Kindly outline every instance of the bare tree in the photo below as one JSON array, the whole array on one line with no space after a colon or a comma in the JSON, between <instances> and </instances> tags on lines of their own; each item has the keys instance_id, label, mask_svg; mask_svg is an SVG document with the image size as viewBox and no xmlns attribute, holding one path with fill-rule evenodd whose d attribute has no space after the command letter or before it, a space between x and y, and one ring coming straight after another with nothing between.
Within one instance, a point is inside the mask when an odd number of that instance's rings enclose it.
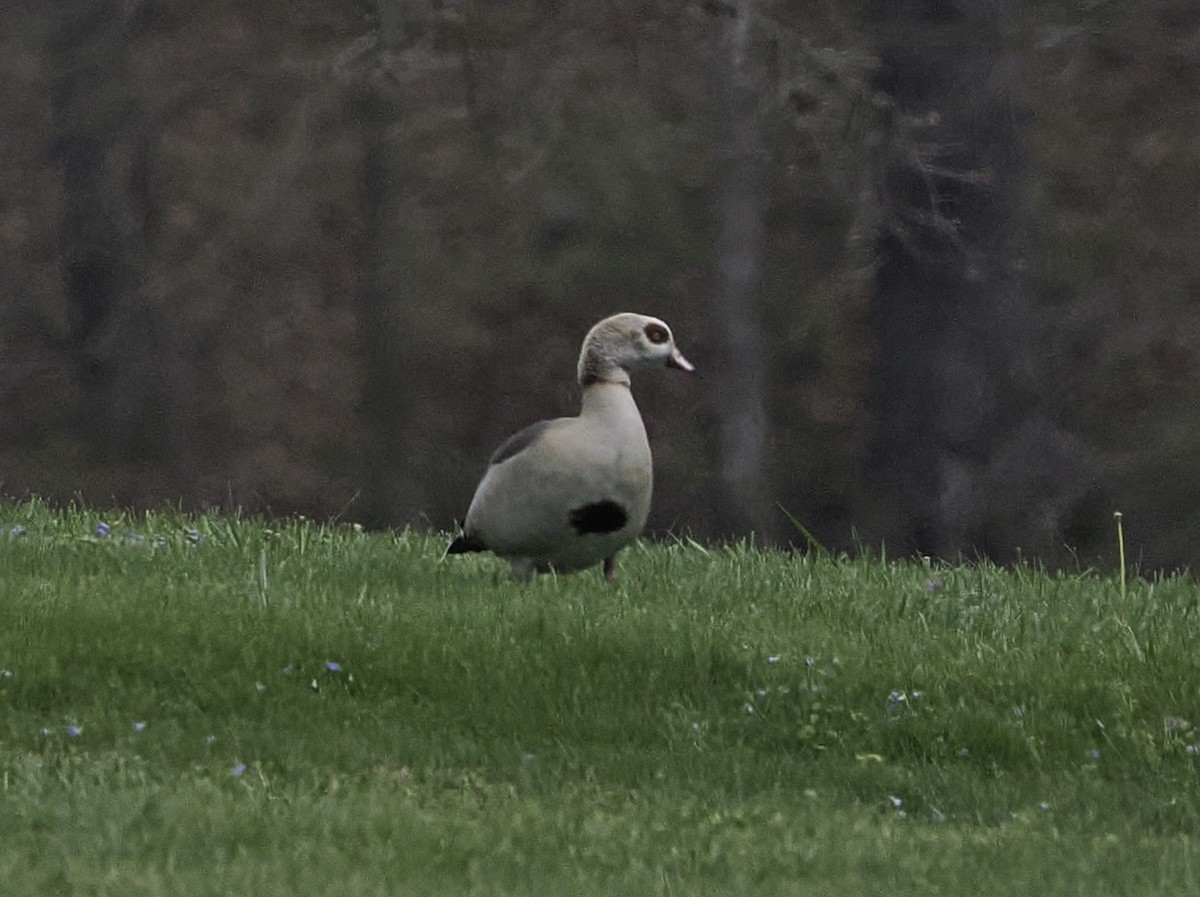
<instances>
[{"instance_id":1,"label":"bare tree","mask_svg":"<svg viewBox=\"0 0 1200 897\"><path fill-rule=\"evenodd\" d=\"M399 508L423 506L410 456L412 449L407 425L409 348L405 336L404 315L409 296L404 295L405 282L397 261L402 226L397 211L405 190L405 167L398 155L395 134L403 112L401 87L397 73L399 53L413 38L417 9L407 0L377 0L375 50L368 55L358 95L358 114L362 147L360 181L363 227L358 247L362 278L357 300L359 342L364 373L361 410L366 430L365 461L365 490L358 515L369 525L389 525Z\"/></svg>"},{"instance_id":2,"label":"bare tree","mask_svg":"<svg viewBox=\"0 0 1200 897\"><path fill-rule=\"evenodd\" d=\"M1057 470L1068 443L1046 432L1036 418L1037 384L1031 305L1020 272L1021 243L1017 209L1022 170L1012 97L1017 58L1005 39L1013 3L990 0L905 0L875 4L875 19L882 48L877 87L886 102L887 137L878 173L882 222L877 241L877 266L871 319L877 350L870 400L878 428L871 458L879 505L889 507L894 518L885 532L904 549L940 555L977 551L1000 556L1013 548L994 524L995 508L1011 506L1010 493L1024 488L1039 471ZM1013 447L1024 445L1029 465L1013 464Z\"/></svg>"},{"instance_id":3,"label":"bare tree","mask_svg":"<svg viewBox=\"0 0 1200 897\"><path fill-rule=\"evenodd\" d=\"M138 28L134 7L119 0L72 0L56 6L50 50L57 75L51 92L54 145L65 189L60 234L60 263L64 288L72 314L72 338L84 403L83 417L91 443L103 458L127 460L174 456L179 441L172 422L169 347L171 326L160 310L141 300L141 280L146 266L145 221L148 213L144 179L151 136L146 131L128 58L131 36Z\"/></svg>"},{"instance_id":4,"label":"bare tree","mask_svg":"<svg viewBox=\"0 0 1200 897\"><path fill-rule=\"evenodd\" d=\"M763 262L764 217L764 185L769 159L760 131L761 83L754 54L755 3L751 0L716 5L710 12L720 21L720 37L713 58L714 83L720 110L720 180L718 191L717 293L714 314L719 353L715 400L722 528L727 534L768 533L769 495L764 457L768 429L763 399L764 344L759 309Z\"/></svg>"}]
</instances>

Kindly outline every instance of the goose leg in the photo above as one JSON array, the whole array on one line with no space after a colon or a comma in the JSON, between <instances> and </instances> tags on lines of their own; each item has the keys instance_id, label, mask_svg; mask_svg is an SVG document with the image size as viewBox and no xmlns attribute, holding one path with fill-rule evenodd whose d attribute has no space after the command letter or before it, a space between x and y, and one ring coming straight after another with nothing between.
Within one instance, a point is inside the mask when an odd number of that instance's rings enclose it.
<instances>
[{"instance_id":1,"label":"goose leg","mask_svg":"<svg viewBox=\"0 0 1200 897\"><path fill-rule=\"evenodd\" d=\"M609 582L616 582L616 553L613 554L603 560L603 575L605 580Z\"/></svg>"}]
</instances>

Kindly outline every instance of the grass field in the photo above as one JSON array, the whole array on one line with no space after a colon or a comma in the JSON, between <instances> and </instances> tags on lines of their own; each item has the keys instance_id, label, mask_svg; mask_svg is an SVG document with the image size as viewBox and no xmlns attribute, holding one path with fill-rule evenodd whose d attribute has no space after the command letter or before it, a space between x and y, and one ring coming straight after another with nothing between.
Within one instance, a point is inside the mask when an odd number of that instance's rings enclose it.
<instances>
[{"instance_id":1,"label":"grass field","mask_svg":"<svg viewBox=\"0 0 1200 897\"><path fill-rule=\"evenodd\" d=\"M413 533L365 534L353 528L162 514L141 518L31 505L0 505L0 893L7 895L590 895L595 894L1200 895L1200 589L1190 577L1131 581L1123 597L1116 577L858 559L802 558L748 549L646 544L627 552L615 588L593 573L514 585L488 557L441 559L445 541Z\"/></svg>"}]
</instances>

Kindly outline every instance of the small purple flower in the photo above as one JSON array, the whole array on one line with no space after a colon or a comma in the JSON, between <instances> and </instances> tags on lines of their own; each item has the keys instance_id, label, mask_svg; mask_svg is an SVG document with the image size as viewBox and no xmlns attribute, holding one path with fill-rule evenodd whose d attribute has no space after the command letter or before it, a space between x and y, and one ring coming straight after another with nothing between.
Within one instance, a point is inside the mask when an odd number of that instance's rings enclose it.
<instances>
[{"instance_id":1,"label":"small purple flower","mask_svg":"<svg viewBox=\"0 0 1200 897\"><path fill-rule=\"evenodd\" d=\"M231 771L231 776L235 778L241 777L246 771L247 767L243 762L237 762Z\"/></svg>"},{"instance_id":2,"label":"small purple flower","mask_svg":"<svg viewBox=\"0 0 1200 897\"><path fill-rule=\"evenodd\" d=\"M1101 750L1093 748L1087 751L1087 755L1088 759L1094 762L1098 762L1101 758Z\"/></svg>"},{"instance_id":3,"label":"small purple flower","mask_svg":"<svg viewBox=\"0 0 1200 897\"><path fill-rule=\"evenodd\" d=\"M105 538L109 536L111 529L110 525L106 522L100 520L95 530L95 536L98 538Z\"/></svg>"},{"instance_id":4,"label":"small purple flower","mask_svg":"<svg viewBox=\"0 0 1200 897\"><path fill-rule=\"evenodd\" d=\"M968 747L964 746L958 750L958 756L965 758L970 756L970 751Z\"/></svg>"},{"instance_id":5,"label":"small purple flower","mask_svg":"<svg viewBox=\"0 0 1200 897\"><path fill-rule=\"evenodd\" d=\"M82 731L78 725L74 724L71 724L66 727L66 734L70 737L74 738L80 736Z\"/></svg>"},{"instance_id":6,"label":"small purple flower","mask_svg":"<svg viewBox=\"0 0 1200 897\"><path fill-rule=\"evenodd\" d=\"M146 726L146 722L142 721L134 721L131 726L132 730L139 733L145 730Z\"/></svg>"},{"instance_id":7,"label":"small purple flower","mask_svg":"<svg viewBox=\"0 0 1200 897\"><path fill-rule=\"evenodd\" d=\"M342 671L342 666L338 661L327 660L324 665L326 670L332 673L338 673Z\"/></svg>"}]
</instances>

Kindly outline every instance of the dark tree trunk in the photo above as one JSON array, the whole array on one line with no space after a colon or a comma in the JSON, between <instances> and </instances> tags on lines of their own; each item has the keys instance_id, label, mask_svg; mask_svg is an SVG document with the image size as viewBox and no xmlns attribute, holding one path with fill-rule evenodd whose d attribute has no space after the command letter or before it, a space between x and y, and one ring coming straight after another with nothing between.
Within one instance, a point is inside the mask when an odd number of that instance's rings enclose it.
<instances>
[{"instance_id":1,"label":"dark tree trunk","mask_svg":"<svg viewBox=\"0 0 1200 897\"><path fill-rule=\"evenodd\" d=\"M121 18L119 4L82 0L61 6L52 41L52 51L59 73L54 85L52 109L56 152L62 173L65 203L60 230L60 265L70 309L77 370L84 397L86 427L95 445L105 454L116 453L122 430L112 414L120 358L113 350L113 323L123 302L136 285L137 275L133 262L134 250L127 225L130 213L113 172L112 156L118 143L127 100L115 86L123 81L123 52L120 44Z\"/></svg>"},{"instance_id":2,"label":"dark tree trunk","mask_svg":"<svg viewBox=\"0 0 1200 897\"><path fill-rule=\"evenodd\" d=\"M764 343L760 320L760 292L763 263L764 219L764 185L768 160L760 129L761 88L753 55L754 0L737 0L720 19L721 36L714 57L715 90L722 114L720 183L718 189L717 295L714 318L721 369L715 375L721 528L727 536L755 533L769 539L770 508L765 461L767 426L763 397Z\"/></svg>"},{"instance_id":3,"label":"dark tree trunk","mask_svg":"<svg viewBox=\"0 0 1200 897\"><path fill-rule=\"evenodd\" d=\"M888 136L879 174L882 224L877 243L878 266L871 314L877 354L870 397L878 429L871 460L880 503L892 512L892 523L883 530L905 550L940 555L991 549L987 522L989 499L988 471L1000 444L1017 424L1020 401L1011 373L1022 348L1022 323L1028 309L1016 271L1015 213L1021 168L1011 98L1014 57L1005 47L1003 25L1011 3L979 0L901 0L876 3L875 13L882 52L877 87L888 99Z\"/></svg>"},{"instance_id":4,"label":"dark tree trunk","mask_svg":"<svg viewBox=\"0 0 1200 897\"><path fill-rule=\"evenodd\" d=\"M63 179L64 204L60 233L60 261L64 288L72 315L72 338L83 402L81 419L90 443L101 459L133 462L176 455L178 440L172 421L170 322L140 294L145 266L144 224L147 213L144 168L149 162L149 136L145 133L127 56L135 23L129 17L130 5L116 0L69 0L57 6L50 49L57 73L51 98L54 144Z\"/></svg>"},{"instance_id":5,"label":"dark tree trunk","mask_svg":"<svg viewBox=\"0 0 1200 897\"><path fill-rule=\"evenodd\" d=\"M364 222L359 252L362 275L357 304L360 353L364 371L361 412L366 433L364 490L358 515L369 527L394 524L400 508L423 508L424 502L411 454L415 450L410 439L405 315L404 272L400 263L404 238L398 212L404 189L404 163L398 156L395 134L402 114L402 92L391 68L395 56L404 46L412 32L405 0L379 0L377 6L379 29L377 50L359 97L362 145L361 194Z\"/></svg>"}]
</instances>

